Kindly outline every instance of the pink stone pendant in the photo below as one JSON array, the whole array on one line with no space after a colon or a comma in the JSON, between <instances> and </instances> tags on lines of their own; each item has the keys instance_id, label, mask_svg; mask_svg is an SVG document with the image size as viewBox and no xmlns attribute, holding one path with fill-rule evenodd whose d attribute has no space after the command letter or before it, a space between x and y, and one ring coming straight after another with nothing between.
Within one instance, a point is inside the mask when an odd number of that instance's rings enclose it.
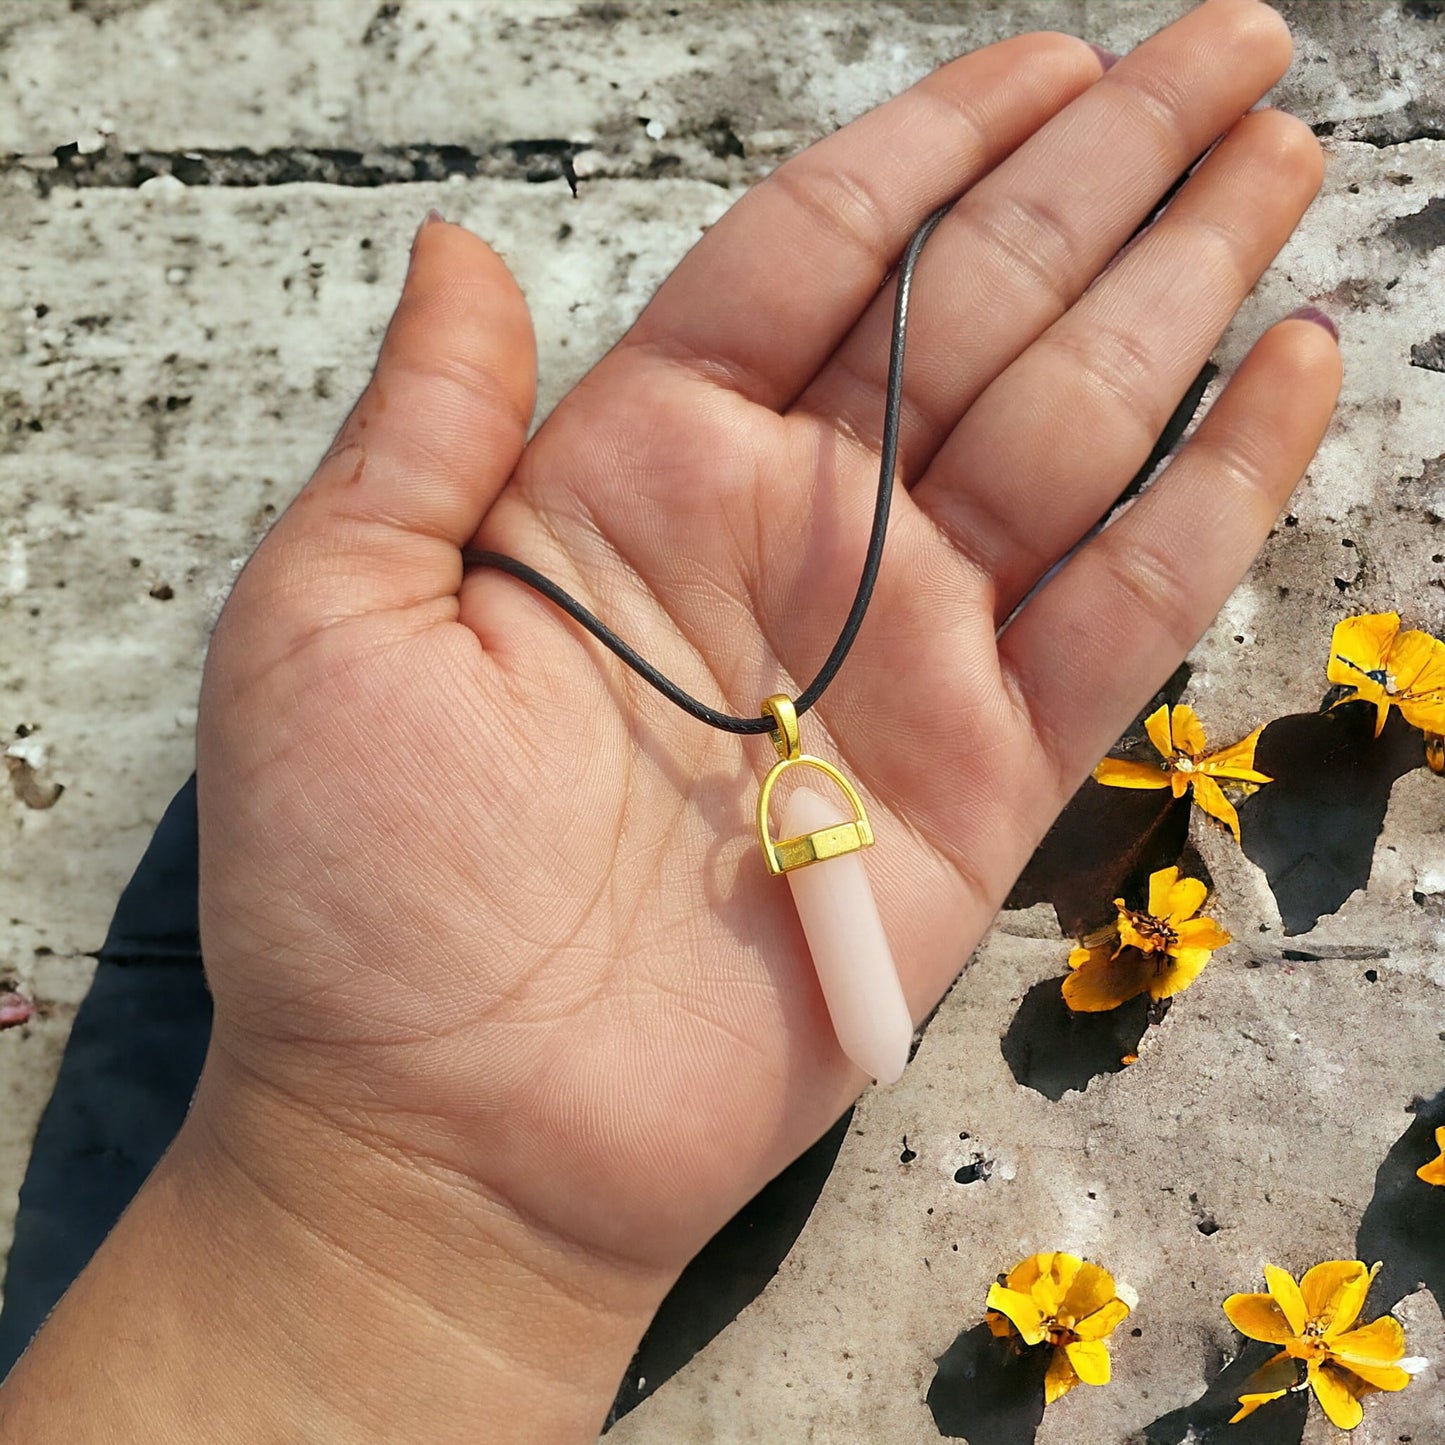
<instances>
[{"instance_id":1,"label":"pink stone pendant","mask_svg":"<svg viewBox=\"0 0 1445 1445\"><path fill-rule=\"evenodd\" d=\"M892 1084L901 1076L908 1061L913 1025L860 851L849 851L789 869L786 873L837 1038L847 1057L882 1084ZM797 787L788 798L783 812L781 832L785 840L829 830L845 820L841 804L805 787Z\"/></svg>"},{"instance_id":2,"label":"pink stone pendant","mask_svg":"<svg viewBox=\"0 0 1445 1445\"><path fill-rule=\"evenodd\" d=\"M878 1081L890 1085L902 1075L908 1058L914 1027L860 853L875 841L862 801L854 786L831 762L801 753L796 708L784 694L765 699L761 711L775 724L769 733L779 758L762 782L757 807L757 833L768 872L787 876L837 1038L846 1056ZM850 810L806 787L796 787L786 802L779 839L770 832L770 797L783 774L794 768L814 771L834 782Z\"/></svg>"}]
</instances>

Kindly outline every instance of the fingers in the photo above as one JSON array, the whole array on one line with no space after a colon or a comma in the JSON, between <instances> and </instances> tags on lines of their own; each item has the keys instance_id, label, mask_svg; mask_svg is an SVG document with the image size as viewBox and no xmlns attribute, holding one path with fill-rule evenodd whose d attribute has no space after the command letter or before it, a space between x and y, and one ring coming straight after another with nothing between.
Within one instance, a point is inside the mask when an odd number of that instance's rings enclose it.
<instances>
[{"instance_id":1,"label":"fingers","mask_svg":"<svg viewBox=\"0 0 1445 1445\"><path fill-rule=\"evenodd\" d=\"M1060 796L1066 796L1196 641L1248 567L1322 438L1340 386L1339 352L1330 333L1310 320L1289 319L1263 335L1187 446L1146 493L1065 565L999 638L1000 661L1061 781Z\"/></svg>"},{"instance_id":2,"label":"fingers","mask_svg":"<svg viewBox=\"0 0 1445 1445\"><path fill-rule=\"evenodd\" d=\"M995 617L1001 622L1047 569L1096 523L1146 458L1177 403L1260 275L1286 241L1318 189L1324 170L1319 144L1305 124L1274 110L1245 116L1170 204L1158 222L1058 321L981 395L937 456L912 495L960 551L994 581Z\"/></svg>"},{"instance_id":3,"label":"fingers","mask_svg":"<svg viewBox=\"0 0 1445 1445\"><path fill-rule=\"evenodd\" d=\"M1102 63L1090 46L1071 37L1038 33L1003 42L953 61L904 93L787 162L729 211L673 273L626 339L625 346L655 348L770 407L783 408L806 385L868 304L923 217L985 175L1047 119L1099 78Z\"/></svg>"},{"instance_id":4,"label":"fingers","mask_svg":"<svg viewBox=\"0 0 1445 1445\"><path fill-rule=\"evenodd\" d=\"M1280 77L1290 60L1290 36L1278 14L1256 0L1209 0L1131 52L966 195L941 225L920 262L905 390L899 461L905 478L915 479L981 390L1075 301L1182 172ZM882 419L892 288L877 299L798 405L812 414L837 419L844 431L876 444Z\"/></svg>"},{"instance_id":5,"label":"fingers","mask_svg":"<svg viewBox=\"0 0 1445 1445\"><path fill-rule=\"evenodd\" d=\"M384 338L373 377L311 479L268 536L242 583L247 587L304 588L314 613L330 616L405 607L455 593L461 576L460 552L515 466L525 440L535 396L535 345L524 299L499 256L463 228L428 218L417 235L403 292Z\"/></svg>"}]
</instances>

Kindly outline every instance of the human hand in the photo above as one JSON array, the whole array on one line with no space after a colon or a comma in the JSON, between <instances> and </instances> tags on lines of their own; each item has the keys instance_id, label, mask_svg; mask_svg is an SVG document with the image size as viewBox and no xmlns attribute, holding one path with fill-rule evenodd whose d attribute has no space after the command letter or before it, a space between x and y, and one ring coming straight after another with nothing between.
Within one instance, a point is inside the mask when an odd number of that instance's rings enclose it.
<instances>
[{"instance_id":1,"label":"human hand","mask_svg":"<svg viewBox=\"0 0 1445 1445\"><path fill-rule=\"evenodd\" d=\"M879 843L867 861L915 1019L945 991L1057 810L1204 628L1243 572L1320 441L1339 384L1338 352L1324 328L1294 319L1269 330L1158 485L1062 568L1001 637L995 631L1029 589L1106 511L1321 181L1321 152L1305 125L1273 111L1245 114L1289 62L1284 22L1257 0L1210 0L1108 71L1080 40L1031 35L964 57L781 168L706 235L627 335L527 442L536 357L524 301L498 258L459 226L426 224L373 379L313 477L246 567L217 629L206 671L199 742L202 938L217 1010L212 1052L182 1147L221 1158L309 1231L341 1239L395 1288L495 1354L495 1319L519 1332L501 1356L527 1364L562 1327L594 1328L601 1343L558 1387L557 1431L593 1427L649 1313L689 1257L739 1205L829 1126L866 1082L837 1049L788 892L757 859L750 816L769 745L715 733L674 710L548 604L504 574L462 571L464 546L502 550L549 574L689 691L739 714L809 679L831 644L857 582L875 484L892 288L880 286L922 217L961 193L920 262L909 342L898 491L880 582L858 643L823 701L802 720L805 747L836 759L865 794ZM1176 177L1227 131L1157 224L1109 264Z\"/></svg>"}]
</instances>

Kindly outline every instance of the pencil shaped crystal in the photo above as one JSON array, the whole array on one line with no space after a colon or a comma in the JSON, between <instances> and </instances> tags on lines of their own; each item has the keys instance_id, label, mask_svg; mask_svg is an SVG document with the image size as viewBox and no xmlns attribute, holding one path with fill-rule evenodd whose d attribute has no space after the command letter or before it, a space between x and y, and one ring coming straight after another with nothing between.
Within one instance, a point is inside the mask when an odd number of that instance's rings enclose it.
<instances>
[{"instance_id":1,"label":"pencil shaped crystal","mask_svg":"<svg viewBox=\"0 0 1445 1445\"><path fill-rule=\"evenodd\" d=\"M913 1025L865 869L862 853L855 851L794 868L786 873L837 1038L848 1058L881 1083L895 1083L907 1064ZM781 837L789 839L832 827L848 818L841 803L799 786L788 797L782 816Z\"/></svg>"}]
</instances>

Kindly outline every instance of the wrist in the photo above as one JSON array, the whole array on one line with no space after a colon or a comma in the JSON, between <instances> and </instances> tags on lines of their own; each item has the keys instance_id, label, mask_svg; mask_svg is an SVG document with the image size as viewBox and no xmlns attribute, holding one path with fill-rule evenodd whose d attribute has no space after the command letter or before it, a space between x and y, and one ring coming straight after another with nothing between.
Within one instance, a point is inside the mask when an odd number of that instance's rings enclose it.
<instances>
[{"instance_id":1,"label":"wrist","mask_svg":"<svg viewBox=\"0 0 1445 1445\"><path fill-rule=\"evenodd\" d=\"M670 1280L588 1254L529 1225L496 1196L363 1142L291 1102L232 1078L213 1050L193 1111L173 1148L15 1372L0 1403L0 1419L37 1445L107 1438L221 1442L303 1438L309 1442L590 1441L595 1439L632 1352ZM86 1338L96 1320L106 1321L104 1339ZM54 1408L59 1390L68 1390L64 1411ZM101 1389L76 1388L97 1374Z\"/></svg>"},{"instance_id":2,"label":"wrist","mask_svg":"<svg viewBox=\"0 0 1445 1445\"><path fill-rule=\"evenodd\" d=\"M494 1191L366 1133L364 1137L286 1098L237 1077L222 1055L212 1056L187 1129L208 1208L226 1222L238 1199L251 1198L241 1217L249 1235L236 1241L243 1257L271 1256L271 1271L345 1294L346 1305L331 1309L338 1371L350 1364L340 1404L362 1401L369 1392L402 1400L396 1426L376 1425L382 1398L358 1408L355 1426L369 1426L378 1440L464 1440L487 1439L594 1440L635 1347L672 1279L627 1262L605 1259L530 1222ZM438 1419L418 1429L413 1380L402 1386L393 1362L405 1358L428 1371Z\"/></svg>"}]
</instances>

